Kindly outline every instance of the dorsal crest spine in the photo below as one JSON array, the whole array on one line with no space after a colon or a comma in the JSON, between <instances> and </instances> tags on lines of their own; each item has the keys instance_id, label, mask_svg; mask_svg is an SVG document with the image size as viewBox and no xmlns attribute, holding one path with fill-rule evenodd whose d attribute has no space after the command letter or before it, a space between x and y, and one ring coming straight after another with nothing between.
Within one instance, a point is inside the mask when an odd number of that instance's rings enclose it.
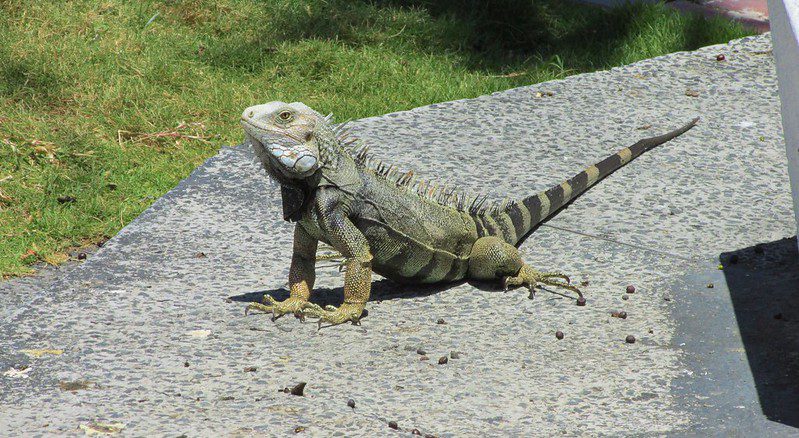
<instances>
[{"instance_id":1,"label":"dorsal crest spine","mask_svg":"<svg viewBox=\"0 0 799 438\"><path fill-rule=\"evenodd\" d=\"M370 170L388 182L414 193L421 198L468 213L474 216L482 216L488 214L497 214L510 208L514 204L506 199L501 202L489 201L486 194L468 194L445 184L443 185L415 177L415 173L411 170L407 171L400 171L396 165L386 163L372 156L369 151L370 146L354 135L350 129L349 121L333 126L332 130L339 145L342 149L349 153L359 167ZM333 119L332 114L325 117L325 121L332 123Z\"/></svg>"}]
</instances>

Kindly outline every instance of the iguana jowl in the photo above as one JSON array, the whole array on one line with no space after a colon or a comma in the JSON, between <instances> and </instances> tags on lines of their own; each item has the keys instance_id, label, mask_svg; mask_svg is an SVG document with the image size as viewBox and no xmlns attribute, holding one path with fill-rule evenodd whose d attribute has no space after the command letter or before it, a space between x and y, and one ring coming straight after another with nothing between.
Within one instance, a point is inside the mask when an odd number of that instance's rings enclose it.
<instances>
[{"instance_id":1,"label":"iguana jowl","mask_svg":"<svg viewBox=\"0 0 799 438\"><path fill-rule=\"evenodd\" d=\"M660 136L642 140L591 166L557 186L515 202L486 203L484 197L467 198L463 193L415 180L411 172L403 173L370 157L365 146L349 138L346 129L301 103L270 102L245 109L240 119L248 140L269 175L281 185L285 220L295 221L293 253L289 274L290 297L280 303L267 294L263 304L252 303L247 308L272 312L276 317L287 313L318 318L329 323L358 322L370 294L372 271L400 283L432 283L464 279L501 280L505 287L524 285L531 289L539 283L565 288L580 294L564 274L553 272L538 272L523 262L516 246L534 227L594 184L644 152L685 132L695 125L697 118L681 128ZM314 284L317 246L320 241L332 246L345 257L344 302L340 307L321 307L308 301Z\"/></svg>"}]
</instances>

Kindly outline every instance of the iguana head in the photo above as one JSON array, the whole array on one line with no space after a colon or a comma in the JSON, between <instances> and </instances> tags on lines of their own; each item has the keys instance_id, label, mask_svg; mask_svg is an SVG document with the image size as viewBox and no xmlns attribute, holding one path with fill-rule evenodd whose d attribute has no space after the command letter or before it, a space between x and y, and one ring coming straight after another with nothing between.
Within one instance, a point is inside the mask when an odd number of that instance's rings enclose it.
<instances>
[{"instance_id":1,"label":"iguana head","mask_svg":"<svg viewBox=\"0 0 799 438\"><path fill-rule=\"evenodd\" d=\"M268 172L280 182L286 183L307 178L314 174L321 166L318 138L318 129L326 123L325 117L300 102L290 103L275 101L264 104L252 106L244 110L241 116L241 122L247 137Z\"/></svg>"}]
</instances>

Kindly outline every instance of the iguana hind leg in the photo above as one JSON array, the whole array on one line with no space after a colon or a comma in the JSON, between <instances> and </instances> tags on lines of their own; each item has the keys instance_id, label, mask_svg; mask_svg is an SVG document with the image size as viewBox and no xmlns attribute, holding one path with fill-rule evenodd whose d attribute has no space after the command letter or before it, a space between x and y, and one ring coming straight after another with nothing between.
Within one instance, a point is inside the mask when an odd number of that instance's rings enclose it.
<instances>
[{"instance_id":1,"label":"iguana hind leg","mask_svg":"<svg viewBox=\"0 0 799 438\"><path fill-rule=\"evenodd\" d=\"M477 240L471 250L469 261L469 277L475 279L482 280L501 279L503 287L506 291L510 286L526 286L530 292L530 298L534 297L534 289L537 284L542 284L566 289L577 293L579 297L583 296L577 287L570 285L569 277L559 272L539 272L524 263L517 249L500 238L492 236L486 236Z\"/></svg>"}]
</instances>

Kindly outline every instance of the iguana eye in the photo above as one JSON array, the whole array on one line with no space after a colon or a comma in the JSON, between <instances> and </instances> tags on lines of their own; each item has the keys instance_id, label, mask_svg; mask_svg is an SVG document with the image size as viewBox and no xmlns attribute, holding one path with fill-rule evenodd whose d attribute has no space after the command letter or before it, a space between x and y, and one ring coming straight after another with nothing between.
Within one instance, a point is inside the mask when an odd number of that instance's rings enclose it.
<instances>
[{"instance_id":1,"label":"iguana eye","mask_svg":"<svg viewBox=\"0 0 799 438\"><path fill-rule=\"evenodd\" d=\"M290 111L283 111L278 114L278 117L282 120L287 121L291 119L292 115Z\"/></svg>"}]
</instances>

